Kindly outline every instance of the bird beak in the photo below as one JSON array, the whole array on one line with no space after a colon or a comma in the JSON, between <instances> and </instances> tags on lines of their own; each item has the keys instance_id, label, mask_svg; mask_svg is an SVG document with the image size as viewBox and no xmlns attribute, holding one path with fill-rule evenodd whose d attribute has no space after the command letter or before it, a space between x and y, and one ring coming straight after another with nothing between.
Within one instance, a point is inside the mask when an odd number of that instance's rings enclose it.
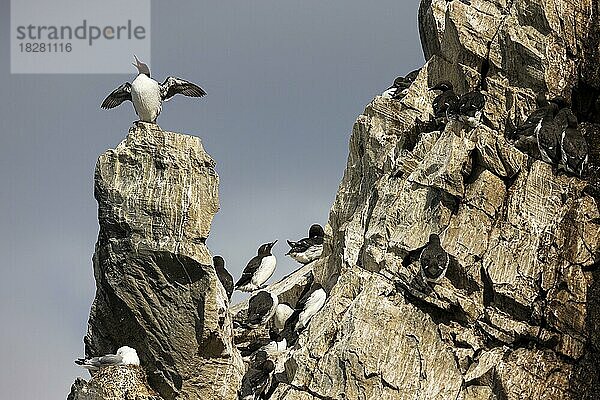
<instances>
[{"instance_id":1,"label":"bird beak","mask_svg":"<svg viewBox=\"0 0 600 400\"><path fill-rule=\"evenodd\" d=\"M276 244L278 240L274 240L276 241L272 242L270 246L271 248Z\"/></svg>"},{"instance_id":2,"label":"bird beak","mask_svg":"<svg viewBox=\"0 0 600 400\"><path fill-rule=\"evenodd\" d=\"M136 55L134 54L135 61L136 62L131 64L138 69L139 72L140 62Z\"/></svg>"}]
</instances>

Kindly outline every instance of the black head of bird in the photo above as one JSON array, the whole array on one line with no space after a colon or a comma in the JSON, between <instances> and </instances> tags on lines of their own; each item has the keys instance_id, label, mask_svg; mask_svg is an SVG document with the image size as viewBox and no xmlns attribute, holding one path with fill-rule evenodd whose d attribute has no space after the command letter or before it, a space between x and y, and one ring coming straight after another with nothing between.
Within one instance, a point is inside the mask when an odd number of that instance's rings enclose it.
<instances>
[{"instance_id":1,"label":"black head of bird","mask_svg":"<svg viewBox=\"0 0 600 400\"><path fill-rule=\"evenodd\" d=\"M319 283L314 283L311 288L311 291L314 292L318 290L323 289L323 286Z\"/></svg>"},{"instance_id":2,"label":"black head of bird","mask_svg":"<svg viewBox=\"0 0 600 400\"><path fill-rule=\"evenodd\" d=\"M277 242L277 240L273 241L275 242L266 243L260 246L258 250L258 255L261 256L271 255L271 250L273 247Z\"/></svg>"},{"instance_id":3,"label":"black head of bird","mask_svg":"<svg viewBox=\"0 0 600 400\"><path fill-rule=\"evenodd\" d=\"M444 92L448 91L449 90L453 90L453 86L451 82L447 81L443 81L430 88L430 90L438 90Z\"/></svg>"},{"instance_id":4,"label":"black head of bird","mask_svg":"<svg viewBox=\"0 0 600 400\"><path fill-rule=\"evenodd\" d=\"M309 232L309 236L310 238L317 237L324 237L324 231L321 225L317 224L314 224L310 227Z\"/></svg>"},{"instance_id":5,"label":"black head of bird","mask_svg":"<svg viewBox=\"0 0 600 400\"><path fill-rule=\"evenodd\" d=\"M561 109L567 107L568 107L568 103L566 99L562 96L557 96L553 98L548 101L552 104L554 104L559 108L557 109Z\"/></svg>"},{"instance_id":6,"label":"black head of bird","mask_svg":"<svg viewBox=\"0 0 600 400\"><path fill-rule=\"evenodd\" d=\"M220 256L219 257L218 255L213 257L213 263L214 267L224 267L225 263L224 259Z\"/></svg>"},{"instance_id":7,"label":"black head of bird","mask_svg":"<svg viewBox=\"0 0 600 400\"><path fill-rule=\"evenodd\" d=\"M552 99L552 100L549 101L549 105L548 106L549 108L544 118L554 118L561 108L563 108L564 107L560 107L559 104Z\"/></svg>"},{"instance_id":8,"label":"black head of bird","mask_svg":"<svg viewBox=\"0 0 600 400\"><path fill-rule=\"evenodd\" d=\"M440 244L440 239L438 235L436 234L430 234L429 239L429 243L432 244Z\"/></svg>"},{"instance_id":9,"label":"black head of bird","mask_svg":"<svg viewBox=\"0 0 600 400\"><path fill-rule=\"evenodd\" d=\"M275 370L275 365L273 361L271 360L265 360L260 367L261 370L267 373L269 373Z\"/></svg>"},{"instance_id":10,"label":"black head of bird","mask_svg":"<svg viewBox=\"0 0 600 400\"><path fill-rule=\"evenodd\" d=\"M398 87L405 83L405 79L402 77L396 77L393 83L393 87Z\"/></svg>"},{"instance_id":11,"label":"black head of bird","mask_svg":"<svg viewBox=\"0 0 600 400\"><path fill-rule=\"evenodd\" d=\"M542 91L537 93L535 100L537 108L541 108L546 106L548 105L548 101L546 96L546 92Z\"/></svg>"},{"instance_id":12,"label":"black head of bird","mask_svg":"<svg viewBox=\"0 0 600 400\"><path fill-rule=\"evenodd\" d=\"M417 77L420 72L420 69L415 69L417 70L414 70L409 73L404 77L405 81L413 82Z\"/></svg>"},{"instance_id":13,"label":"black head of bird","mask_svg":"<svg viewBox=\"0 0 600 400\"><path fill-rule=\"evenodd\" d=\"M567 116L567 124L569 128L577 128L578 124L578 120L576 116L572 113L569 113Z\"/></svg>"},{"instance_id":14,"label":"black head of bird","mask_svg":"<svg viewBox=\"0 0 600 400\"><path fill-rule=\"evenodd\" d=\"M136 55L134 55L135 63L131 63L137 68L139 74L144 74L150 77L150 71L148 65L142 62L138 59Z\"/></svg>"},{"instance_id":15,"label":"black head of bird","mask_svg":"<svg viewBox=\"0 0 600 400\"><path fill-rule=\"evenodd\" d=\"M254 364L261 364L268 360L268 356L267 352L263 350L259 350L253 355L252 360Z\"/></svg>"}]
</instances>

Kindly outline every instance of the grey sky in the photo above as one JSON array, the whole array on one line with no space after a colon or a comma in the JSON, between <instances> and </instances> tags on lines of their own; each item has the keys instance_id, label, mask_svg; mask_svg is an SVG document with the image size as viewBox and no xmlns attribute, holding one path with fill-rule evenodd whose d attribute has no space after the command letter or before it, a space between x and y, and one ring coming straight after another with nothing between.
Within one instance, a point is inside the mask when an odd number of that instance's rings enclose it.
<instances>
[{"instance_id":1,"label":"grey sky","mask_svg":"<svg viewBox=\"0 0 600 400\"><path fill-rule=\"evenodd\" d=\"M277 279L298 266L283 254L287 251L285 240L303 237L312 222L325 223L346 163L348 140L353 122L376 93L386 88L395 77L423 64L417 30L417 1L249 1L185 1L152 3L152 74L160 80L170 73L194 81L207 90L208 96L201 100L179 97L166 104L158 123L163 129L200 136L208 153L216 160L221 182L220 191L221 209L215 218L208 244L214 254L222 254L235 279L262 242L280 239L273 252L278 258ZM64 399L75 376L89 377L72 362L83 353L82 340L94 291L91 258L97 233L96 203L93 197L93 171L97 155L121 142L135 116L129 102L109 112L98 108L106 94L133 75L9 75L9 0L0 1L2 95L0 99L0 249L2 253L0 289L0 343L3 362L0 383L3 399Z\"/></svg>"}]
</instances>

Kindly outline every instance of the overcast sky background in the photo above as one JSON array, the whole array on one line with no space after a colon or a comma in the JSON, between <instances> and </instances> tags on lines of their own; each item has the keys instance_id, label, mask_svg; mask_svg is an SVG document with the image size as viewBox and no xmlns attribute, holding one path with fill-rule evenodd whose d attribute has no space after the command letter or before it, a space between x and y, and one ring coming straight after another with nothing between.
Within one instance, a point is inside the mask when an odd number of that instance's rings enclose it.
<instances>
[{"instance_id":1,"label":"overcast sky background","mask_svg":"<svg viewBox=\"0 0 600 400\"><path fill-rule=\"evenodd\" d=\"M354 121L368 103L396 77L422 65L423 59L418 37L417 20L418 1L262 1L221 1L204 4L195 0L171 2L152 1L152 73L159 81L172 74L199 83L209 94L202 100L179 97L165 104L159 123L163 129L200 136L208 153L216 160L220 183L220 207L207 244L214 254L222 254L235 279L261 243L280 239L273 252L278 258L277 280L299 266L284 255L287 250L285 239L303 238L312 222L325 223L346 163L349 136ZM2 92L0 101L0 242L2 278L0 282L0 348L1 354L0 397L7 399L65 399L76 376L90 377L72 363L82 353L88 314L95 290L91 260L98 229L96 203L93 197L93 171L98 155L122 141L135 116L130 102L108 112L98 107L108 92L133 76L129 75L11 75L9 54L10 16L8 0L0 0L0 73Z\"/></svg>"}]
</instances>

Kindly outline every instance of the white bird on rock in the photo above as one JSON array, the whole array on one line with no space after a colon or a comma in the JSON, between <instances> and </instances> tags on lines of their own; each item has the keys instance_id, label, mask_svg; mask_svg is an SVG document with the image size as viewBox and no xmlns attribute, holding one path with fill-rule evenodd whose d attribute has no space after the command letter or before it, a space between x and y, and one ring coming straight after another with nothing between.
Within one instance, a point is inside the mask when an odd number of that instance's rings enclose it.
<instances>
[{"instance_id":1,"label":"white bird on rock","mask_svg":"<svg viewBox=\"0 0 600 400\"><path fill-rule=\"evenodd\" d=\"M134 65L138 70L138 74L132 83L126 82L110 93L100 106L104 109L111 109L118 106L123 102L127 100L132 102L136 113L143 122L155 123L162 109L162 102L168 100L178 93L190 97L202 97L207 94L203 89L193 83L176 77L170 76L161 84L151 78L148 66L142 62L134 55L135 61Z\"/></svg>"},{"instance_id":2,"label":"white bird on rock","mask_svg":"<svg viewBox=\"0 0 600 400\"><path fill-rule=\"evenodd\" d=\"M82 367L91 371L96 371L103 367L114 366L133 365L140 366L140 361L135 349L127 346L123 346L118 349L116 354L108 354L103 356L90 358L89 359L79 358L74 363Z\"/></svg>"}]
</instances>

